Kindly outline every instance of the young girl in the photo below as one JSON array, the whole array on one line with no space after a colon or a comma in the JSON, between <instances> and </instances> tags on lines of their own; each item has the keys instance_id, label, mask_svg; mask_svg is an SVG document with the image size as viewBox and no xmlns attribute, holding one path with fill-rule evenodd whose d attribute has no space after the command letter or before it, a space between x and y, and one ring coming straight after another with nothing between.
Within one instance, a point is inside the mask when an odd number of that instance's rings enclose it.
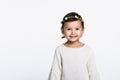
<instances>
[{"instance_id":1,"label":"young girl","mask_svg":"<svg viewBox=\"0 0 120 80\"><path fill-rule=\"evenodd\" d=\"M53 62L49 76L49 80L99 80L99 76L97 71L95 63L93 50L88 45L81 42L80 41L79 39L82 37L84 30L84 22L82 18L78 13L74 12L70 12L63 17L61 31L64 36L61 38L66 38L67 40L66 42L60 45L56 48Z\"/></svg>"}]
</instances>

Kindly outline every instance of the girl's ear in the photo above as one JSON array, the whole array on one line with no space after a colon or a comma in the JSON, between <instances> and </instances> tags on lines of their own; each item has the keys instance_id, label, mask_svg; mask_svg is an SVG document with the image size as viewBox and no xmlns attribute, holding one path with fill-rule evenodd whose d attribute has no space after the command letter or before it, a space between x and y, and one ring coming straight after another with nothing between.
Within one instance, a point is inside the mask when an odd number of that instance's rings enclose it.
<instances>
[{"instance_id":1,"label":"girl's ear","mask_svg":"<svg viewBox=\"0 0 120 80\"><path fill-rule=\"evenodd\" d=\"M84 33L84 29L82 29L82 33L81 37L82 37Z\"/></svg>"},{"instance_id":2,"label":"girl's ear","mask_svg":"<svg viewBox=\"0 0 120 80\"><path fill-rule=\"evenodd\" d=\"M84 29L82 29L82 35L84 33Z\"/></svg>"},{"instance_id":3,"label":"girl's ear","mask_svg":"<svg viewBox=\"0 0 120 80\"><path fill-rule=\"evenodd\" d=\"M62 27L61 29L61 33L64 34L64 31Z\"/></svg>"},{"instance_id":4,"label":"girl's ear","mask_svg":"<svg viewBox=\"0 0 120 80\"><path fill-rule=\"evenodd\" d=\"M63 27L62 29L61 27L61 32L63 36L60 38L65 38L64 33Z\"/></svg>"}]
</instances>

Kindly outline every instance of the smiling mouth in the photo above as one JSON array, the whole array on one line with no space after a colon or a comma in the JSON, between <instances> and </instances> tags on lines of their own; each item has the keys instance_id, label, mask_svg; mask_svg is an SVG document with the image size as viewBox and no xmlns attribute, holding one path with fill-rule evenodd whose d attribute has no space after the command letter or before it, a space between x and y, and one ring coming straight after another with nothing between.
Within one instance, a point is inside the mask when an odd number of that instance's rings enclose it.
<instances>
[{"instance_id":1,"label":"smiling mouth","mask_svg":"<svg viewBox=\"0 0 120 80\"><path fill-rule=\"evenodd\" d=\"M71 38L76 38L78 36L68 36Z\"/></svg>"}]
</instances>

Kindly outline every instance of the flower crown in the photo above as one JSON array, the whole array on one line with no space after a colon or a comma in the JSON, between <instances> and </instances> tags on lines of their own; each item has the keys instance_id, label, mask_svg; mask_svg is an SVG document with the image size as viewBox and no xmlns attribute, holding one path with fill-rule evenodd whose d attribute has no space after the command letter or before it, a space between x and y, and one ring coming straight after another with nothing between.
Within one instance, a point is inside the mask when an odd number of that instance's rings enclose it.
<instances>
[{"instance_id":1,"label":"flower crown","mask_svg":"<svg viewBox=\"0 0 120 80\"><path fill-rule=\"evenodd\" d=\"M79 21L83 22L82 18L76 15L72 16L74 15L70 16L67 16L62 19L64 20L60 22L63 23L68 21L68 20L72 19L81 20Z\"/></svg>"}]
</instances>

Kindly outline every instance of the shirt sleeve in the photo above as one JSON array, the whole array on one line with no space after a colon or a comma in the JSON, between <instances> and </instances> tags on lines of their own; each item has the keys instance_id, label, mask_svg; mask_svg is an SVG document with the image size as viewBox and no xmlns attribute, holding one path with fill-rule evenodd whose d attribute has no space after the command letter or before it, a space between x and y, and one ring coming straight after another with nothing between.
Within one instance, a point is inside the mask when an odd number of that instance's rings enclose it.
<instances>
[{"instance_id":1,"label":"shirt sleeve","mask_svg":"<svg viewBox=\"0 0 120 80\"><path fill-rule=\"evenodd\" d=\"M54 58L53 61L52 66L50 71L48 80L61 80L61 59L60 52L57 50L55 50Z\"/></svg>"},{"instance_id":2,"label":"shirt sleeve","mask_svg":"<svg viewBox=\"0 0 120 80\"><path fill-rule=\"evenodd\" d=\"M92 51L89 57L87 66L88 68L89 80L100 80L99 74L97 70L95 61L94 52Z\"/></svg>"}]
</instances>

